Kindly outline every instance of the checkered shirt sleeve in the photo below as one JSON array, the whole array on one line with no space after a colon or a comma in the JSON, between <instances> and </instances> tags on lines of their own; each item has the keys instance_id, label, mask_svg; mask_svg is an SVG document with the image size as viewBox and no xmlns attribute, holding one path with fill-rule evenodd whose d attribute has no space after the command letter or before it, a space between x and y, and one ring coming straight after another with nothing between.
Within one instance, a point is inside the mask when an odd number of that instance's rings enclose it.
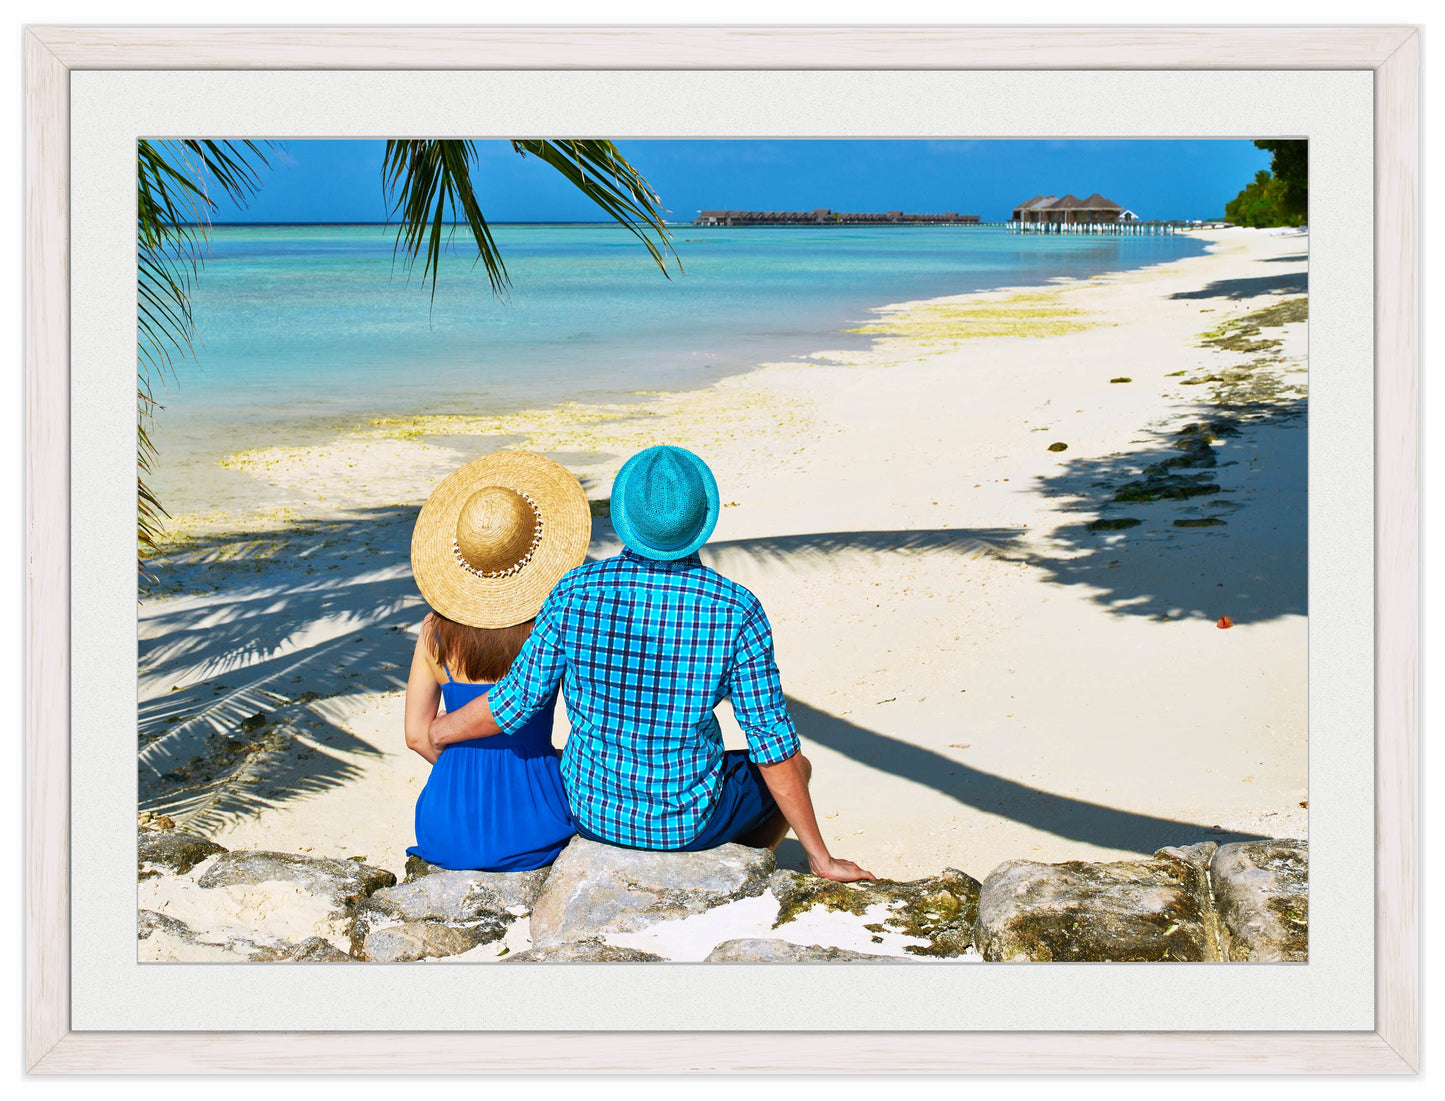
<instances>
[{"instance_id":1,"label":"checkered shirt sleeve","mask_svg":"<svg viewBox=\"0 0 1445 1101\"><path fill-rule=\"evenodd\" d=\"M559 637L554 590L539 613L532 631L508 672L487 694L493 718L504 735L520 729L532 715L550 701L565 671L566 659Z\"/></svg>"},{"instance_id":2,"label":"checkered shirt sleeve","mask_svg":"<svg viewBox=\"0 0 1445 1101\"><path fill-rule=\"evenodd\" d=\"M799 751L800 743L795 726L787 710L775 657L770 625L760 604L744 623L736 642L728 680L728 689L735 717L747 740L749 756L756 764L774 764L787 759Z\"/></svg>"}]
</instances>

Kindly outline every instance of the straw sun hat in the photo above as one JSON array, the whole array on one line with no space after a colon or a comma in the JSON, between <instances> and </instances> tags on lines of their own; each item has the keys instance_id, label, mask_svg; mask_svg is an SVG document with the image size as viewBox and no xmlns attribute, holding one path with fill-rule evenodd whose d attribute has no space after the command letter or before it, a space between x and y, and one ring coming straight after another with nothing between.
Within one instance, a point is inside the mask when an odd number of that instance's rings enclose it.
<instances>
[{"instance_id":1,"label":"straw sun hat","mask_svg":"<svg viewBox=\"0 0 1445 1101\"><path fill-rule=\"evenodd\" d=\"M474 461L447 476L423 505L413 530L411 561L414 578L427 604L446 618L477 628L509 627L533 618L562 574L584 562L592 531L589 507L578 479L559 464L536 453L503 450Z\"/></svg>"}]
</instances>

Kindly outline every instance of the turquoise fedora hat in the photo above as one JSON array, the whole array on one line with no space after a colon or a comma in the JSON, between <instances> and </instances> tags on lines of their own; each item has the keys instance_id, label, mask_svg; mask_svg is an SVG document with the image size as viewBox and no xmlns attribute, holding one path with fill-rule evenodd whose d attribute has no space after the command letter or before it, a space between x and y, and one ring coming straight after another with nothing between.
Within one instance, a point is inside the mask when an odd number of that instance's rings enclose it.
<instances>
[{"instance_id":1,"label":"turquoise fedora hat","mask_svg":"<svg viewBox=\"0 0 1445 1101\"><path fill-rule=\"evenodd\" d=\"M657 560L676 560L690 555L705 543L716 526L719 512L719 498L716 480L705 462L692 452L674 446L658 445L637 453L623 465L613 485L610 508L612 522L621 541L638 555Z\"/></svg>"}]
</instances>

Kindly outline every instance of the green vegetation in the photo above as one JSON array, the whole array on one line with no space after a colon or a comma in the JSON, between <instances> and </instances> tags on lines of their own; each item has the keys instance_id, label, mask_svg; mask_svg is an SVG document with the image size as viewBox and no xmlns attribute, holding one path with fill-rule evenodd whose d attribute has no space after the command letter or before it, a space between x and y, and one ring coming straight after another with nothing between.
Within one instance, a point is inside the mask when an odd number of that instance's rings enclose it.
<instances>
[{"instance_id":1,"label":"green vegetation","mask_svg":"<svg viewBox=\"0 0 1445 1101\"><path fill-rule=\"evenodd\" d=\"M1259 171L1251 183L1225 206L1225 215L1228 220L1242 226L1262 227L1305 225L1308 217L1308 142L1301 140L1257 140L1255 146L1273 153L1270 171Z\"/></svg>"},{"instance_id":2,"label":"green vegetation","mask_svg":"<svg viewBox=\"0 0 1445 1101\"><path fill-rule=\"evenodd\" d=\"M166 510L146 483L157 454L149 432L159 409L156 385L175 372L176 359L192 357L195 332L190 298L208 248L210 217L218 208L216 188L240 207L263 186L259 169L269 165L262 145L252 141L142 140L137 141L138 368L137 393L138 453L138 567L143 586L154 581L145 559L157 552ZM475 142L462 140L389 140L380 169L390 214L398 218L395 249L409 268L424 251L423 285L429 275L434 299L441 252L460 224L467 228L494 293L503 294L511 282L476 197L472 171L478 162ZM547 164L638 238L666 277L668 256L677 260L657 193L611 142L604 140L521 139L510 142L514 151Z\"/></svg>"}]
</instances>

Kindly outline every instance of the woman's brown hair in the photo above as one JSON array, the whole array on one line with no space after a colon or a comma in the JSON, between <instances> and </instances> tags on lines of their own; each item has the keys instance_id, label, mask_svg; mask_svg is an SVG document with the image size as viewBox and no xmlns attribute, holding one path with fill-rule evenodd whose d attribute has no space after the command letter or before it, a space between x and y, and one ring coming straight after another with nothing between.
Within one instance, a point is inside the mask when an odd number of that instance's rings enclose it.
<instances>
[{"instance_id":1,"label":"woman's brown hair","mask_svg":"<svg viewBox=\"0 0 1445 1101\"><path fill-rule=\"evenodd\" d=\"M535 623L534 619L509 627L493 629L476 628L453 621L432 611L429 626L437 660L445 665L453 677L475 682L496 682L504 676L529 636Z\"/></svg>"}]
</instances>

